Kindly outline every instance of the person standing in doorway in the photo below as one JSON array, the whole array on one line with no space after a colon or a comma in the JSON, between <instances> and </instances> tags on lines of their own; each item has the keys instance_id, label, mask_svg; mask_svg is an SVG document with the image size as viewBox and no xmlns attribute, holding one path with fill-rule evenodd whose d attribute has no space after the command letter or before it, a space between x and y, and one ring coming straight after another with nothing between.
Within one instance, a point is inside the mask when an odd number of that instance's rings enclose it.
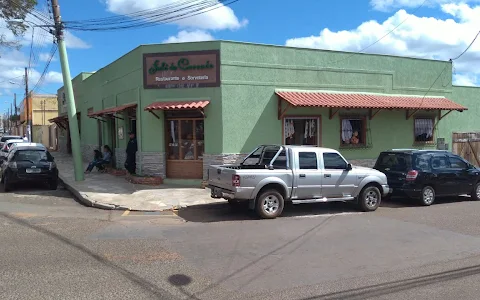
<instances>
[{"instance_id":1,"label":"person standing in doorway","mask_svg":"<svg viewBox=\"0 0 480 300\"><path fill-rule=\"evenodd\" d=\"M23 140L24 142L28 142L28 138L25 133L24 135L23 133Z\"/></svg>"},{"instance_id":2,"label":"person standing in doorway","mask_svg":"<svg viewBox=\"0 0 480 300\"><path fill-rule=\"evenodd\" d=\"M137 141L134 132L129 132L129 137L130 139L127 146L126 151L126 156L125 167L128 172L133 175L136 171L136 153L138 149L137 146Z\"/></svg>"}]
</instances>

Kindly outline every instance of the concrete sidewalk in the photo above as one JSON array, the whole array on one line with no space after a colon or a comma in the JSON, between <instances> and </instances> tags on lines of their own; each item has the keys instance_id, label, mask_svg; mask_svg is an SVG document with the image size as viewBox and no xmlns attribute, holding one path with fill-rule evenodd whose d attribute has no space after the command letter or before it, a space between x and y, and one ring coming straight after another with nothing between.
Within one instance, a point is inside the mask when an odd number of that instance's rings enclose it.
<instances>
[{"instance_id":1,"label":"concrete sidewalk","mask_svg":"<svg viewBox=\"0 0 480 300\"><path fill-rule=\"evenodd\" d=\"M210 190L190 187L185 187L174 185L149 186L133 184L125 180L124 176L114 176L109 174L101 173L94 170L89 174L85 174L85 181L76 182L74 178L73 161L72 157L58 152L52 152L59 171L60 179L67 189L71 191L79 201L88 206L106 209L123 209L145 211L154 211L171 210L189 206L222 202L225 200L213 199L210 196ZM88 165L85 162L84 171Z\"/></svg>"}]
</instances>

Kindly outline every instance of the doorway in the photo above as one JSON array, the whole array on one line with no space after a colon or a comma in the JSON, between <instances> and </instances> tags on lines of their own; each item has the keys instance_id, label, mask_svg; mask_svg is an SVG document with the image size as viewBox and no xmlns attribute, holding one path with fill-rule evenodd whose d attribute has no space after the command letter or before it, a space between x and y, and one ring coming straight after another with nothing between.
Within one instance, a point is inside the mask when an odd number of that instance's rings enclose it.
<instances>
[{"instance_id":1,"label":"doorway","mask_svg":"<svg viewBox=\"0 0 480 300\"><path fill-rule=\"evenodd\" d=\"M166 118L166 122L165 126L166 130L166 174L167 178L178 179L203 179L203 165L204 143L204 118Z\"/></svg>"}]
</instances>

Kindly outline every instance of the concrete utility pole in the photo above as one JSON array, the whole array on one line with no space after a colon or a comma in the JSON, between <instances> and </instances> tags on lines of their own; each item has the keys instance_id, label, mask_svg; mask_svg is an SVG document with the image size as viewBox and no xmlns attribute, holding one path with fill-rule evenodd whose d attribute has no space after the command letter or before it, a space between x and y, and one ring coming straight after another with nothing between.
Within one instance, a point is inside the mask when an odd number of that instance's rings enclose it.
<instances>
[{"instance_id":1,"label":"concrete utility pole","mask_svg":"<svg viewBox=\"0 0 480 300\"><path fill-rule=\"evenodd\" d=\"M55 28L54 33L57 40L64 84L64 89L66 96L67 108L72 151L74 163L75 180L78 181L84 180L83 165L80 144L80 140L77 116L73 90L65 42L64 37L63 25L61 20L60 7L57 0L51 0L53 13L55 24Z\"/></svg>"},{"instance_id":2,"label":"concrete utility pole","mask_svg":"<svg viewBox=\"0 0 480 300\"><path fill-rule=\"evenodd\" d=\"M25 67L25 98L26 104L25 102L26 109L26 113L27 133L27 138L29 142L32 142L31 135L32 126L30 115L30 106L28 86L28 69L29 68Z\"/></svg>"}]
</instances>

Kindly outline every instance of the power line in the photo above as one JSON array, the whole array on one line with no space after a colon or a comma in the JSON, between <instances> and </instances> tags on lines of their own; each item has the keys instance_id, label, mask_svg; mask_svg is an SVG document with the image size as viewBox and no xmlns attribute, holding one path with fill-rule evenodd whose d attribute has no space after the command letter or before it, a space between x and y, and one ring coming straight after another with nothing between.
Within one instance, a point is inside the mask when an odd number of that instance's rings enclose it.
<instances>
[{"instance_id":1,"label":"power line","mask_svg":"<svg viewBox=\"0 0 480 300\"><path fill-rule=\"evenodd\" d=\"M480 31L478 31L478 32L474 38L465 50L460 54L456 57L450 60L456 60L463 56L471 47L474 43L480 34Z\"/></svg>"},{"instance_id":2,"label":"power line","mask_svg":"<svg viewBox=\"0 0 480 300\"><path fill-rule=\"evenodd\" d=\"M36 89L44 83L45 77L47 73L48 69L57 49L57 45L56 44L52 44L52 47L50 53L49 59L48 59L44 69L39 79L32 90L31 90L32 92L36 91Z\"/></svg>"},{"instance_id":3,"label":"power line","mask_svg":"<svg viewBox=\"0 0 480 300\"><path fill-rule=\"evenodd\" d=\"M240 0L187 0L189 1L178 2L174 5L170 4L169 9L161 8L152 9L129 14L128 17L123 16L116 19L107 19L107 21L103 21L95 20L86 22L82 21L65 21L65 28L67 29L81 31L108 31L129 29L136 28L144 28L169 23L201 14L238 2Z\"/></svg>"}]
</instances>

